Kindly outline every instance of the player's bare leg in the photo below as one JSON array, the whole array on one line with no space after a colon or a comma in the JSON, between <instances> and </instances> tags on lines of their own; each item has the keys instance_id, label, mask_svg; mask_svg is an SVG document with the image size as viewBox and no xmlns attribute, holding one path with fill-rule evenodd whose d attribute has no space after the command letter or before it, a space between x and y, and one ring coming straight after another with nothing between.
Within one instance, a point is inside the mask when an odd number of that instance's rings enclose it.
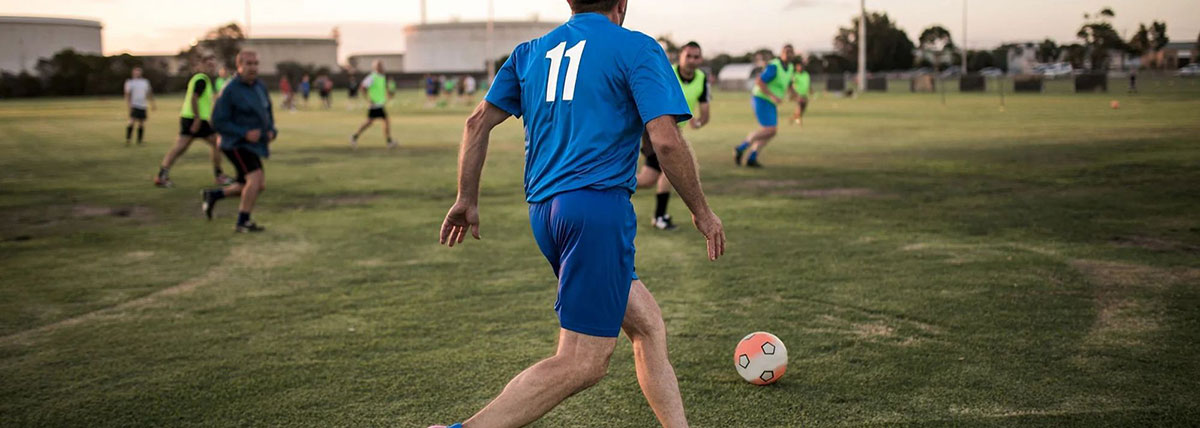
<instances>
[{"instance_id":1,"label":"player's bare leg","mask_svg":"<svg viewBox=\"0 0 1200 428\"><path fill-rule=\"evenodd\" d=\"M154 179L154 185L161 187L172 187L173 184L169 178L169 171L177 159L186 152L194 138L187 135L182 135L177 138L175 145L165 154L160 166L160 170Z\"/></svg>"},{"instance_id":2,"label":"player's bare leg","mask_svg":"<svg viewBox=\"0 0 1200 428\"><path fill-rule=\"evenodd\" d=\"M373 118L368 118L360 127L351 137L350 144L352 149L357 149L357 140L364 131L371 126L375 119Z\"/></svg>"},{"instance_id":3,"label":"player's bare leg","mask_svg":"<svg viewBox=\"0 0 1200 428\"><path fill-rule=\"evenodd\" d=\"M247 213L252 212L258 196L265 190L265 177L263 169L258 169L246 175L246 184L241 188L240 195L239 212L243 212Z\"/></svg>"},{"instance_id":4,"label":"player's bare leg","mask_svg":"<svg viewBox=\"0 0 1200 428\"><path fill-rule=\"evenodd\" d=\"M557 354L526 369L510 381L498 397L462 425L467 428L520 427L537 420L567 398L596 384L605 376L611 355L616 343L616 338L596 337L561 329Z\"/></svg>"},{"instance_id":5,"label":"player's bare leg","mask_svg":"<svg viewBox=\"0 0 1200 428\"><path fill-rule=\"evenodd\" d=\"M383 125L383 130L385 138L387 142L387 148L395 148L397 145L393 139L390 130L390 119L386 118L382 119Z\"/></svg>"},{"instance_id":6,"label":"player's bare leg","mask_svg":"<svg viewBox=\"0 0 1200 428\"><path fill-rule=\"evenodd\" d=\"M623 322L622 328L633 344L636 372L642 391L662 426L667 428L688 427L680 391L674 370L669 360L665 326L660 309L652 295L639 279L632 282L628 304Z\"/></svg>"},{"instance_id":7,"label":"player's bare leg","mask_svg":"<svg viewBox=\"0 0 1200 428\"><path fill-rule=\"evenodd\" d=\"M206 138L206 142L210 147L210 159L213 165L214 178L218 185L227 185L232 183L233 179L222 172L222 151L220 150L219 137L217 133Z\"/></svg>"}]
</instances>

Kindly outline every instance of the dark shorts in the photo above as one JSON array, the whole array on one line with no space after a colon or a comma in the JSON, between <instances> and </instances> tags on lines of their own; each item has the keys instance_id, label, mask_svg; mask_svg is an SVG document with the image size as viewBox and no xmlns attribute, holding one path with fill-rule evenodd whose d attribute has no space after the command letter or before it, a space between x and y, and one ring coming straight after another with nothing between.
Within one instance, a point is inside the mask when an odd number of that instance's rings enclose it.
<instances>
[{"instance_id":1,"label":"dark shorts","mask_svg":"<svg viewBox=\"0 0 1200 428\"><path fill-rule=\"evenodd\" d=\"M377 118L384 119L388 118L386 112L383 107L371 107L368 112L368 119L375 119Z\"/></svg>"},{"instance_id":2,"label":"dark shorts","mask_svg":"<svg viewBox=\"0 0 1200 428\"><path fill-rule=\"evenodd\" d=\"M209 122L202 120L198 131L194 133L191 132L191 128L193 119L189 118L180 118L180 136L190 136L194 138L207 138L215 134L215 130L211 126Z\"/></svg>"},{"instance_id":3,"label":"dark shorts","mask_svg":"<svg viewBox=\"0 0 1200 428\"><path fill-rule=\"evenodd\" d=\"M662 170L659 161L656 154L651 154L646 156L645 167L651 168L660 172L661 174Z\"/></svg>"},{"instance_id":4,"label":"dark shorts","mask_svg":"<svg viewBox=\"0 0 1200 428\"><path fill-rule=\"evenodd\" d=\"M143 108L133 107L130 110L129 117L132 119L143 120L147 119L147 110Z\"/></svg>"},{"instance_id":5,"label":"dark shorts","mask_svg":"<svg viewBox=\"0 0 1200 428\"><path fill-rule=\"evenodd\" d=\"M625 313L632 281L637 279L634 263L635 252L636 218L630 199L630 193L624 189L595 190L583 189L558 194L543 202L530 204L529 212L532 231L539 248L550 264L558 280L557 300L554 306L562 328L590 336L615 337L619 334Z\"/></svg>"},{"instance_id":6,"label":"dark shorts","mask_svg":"<svg viewBox=\"0 0 1200 428\"><path fill-rule=\"evenodd\" d=\"M321 91L320 90L319 95L321 98L327 98L330 96L330 92L328 91Z\"/></svg>"},{"instance_id":7,"label":"dark shorts","mask_svg":"<svg viewBox=\"0 0 1200 428\"><path fill-rule=\"evenodd\" d=\"M243 148L237 148L230 150L222 150L225 155L235 167L237 173L236 180L239 183L246 184L246 176L250 173L263 169L262 163L260 157L255 153Z\"/></svg>"}]
</instances>

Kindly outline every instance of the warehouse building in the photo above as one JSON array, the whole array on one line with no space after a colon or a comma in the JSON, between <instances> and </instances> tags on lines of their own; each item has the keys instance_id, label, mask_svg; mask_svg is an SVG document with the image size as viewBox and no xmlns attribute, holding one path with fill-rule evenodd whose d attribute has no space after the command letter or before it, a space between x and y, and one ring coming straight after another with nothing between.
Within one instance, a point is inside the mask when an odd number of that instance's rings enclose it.
<instances>
[{"instance_id":1,"label":"warehouse building","mask_svg":"<svg viewBox=\"0 0 1200 428\"><path fill-rule=\"evenodd\" d=\"M102 54L101 30L103 26L99 21L76 19L37 17L0 16L0 71L15 73L25 72L34 73L39 59L48 58L61 51L69 48L79 53L92 54Z\"/></svg>"},{"instance_id":2,"label":"warehouse building","mask_svg":"<svg viewBox=\"0 0 1200 428\"><path fill-rule=\"evenodd\" d=\"M488 22L463 22L431 23L412 25L405 27L405 44L407 51L404 57L404 73L480 73L486 71L488 62L508 56L516 45L543 35L561 24L542 22L535 21L496 21L493 27L493 40L490 54L488 47Z\"/></svg>"}]
</instances>

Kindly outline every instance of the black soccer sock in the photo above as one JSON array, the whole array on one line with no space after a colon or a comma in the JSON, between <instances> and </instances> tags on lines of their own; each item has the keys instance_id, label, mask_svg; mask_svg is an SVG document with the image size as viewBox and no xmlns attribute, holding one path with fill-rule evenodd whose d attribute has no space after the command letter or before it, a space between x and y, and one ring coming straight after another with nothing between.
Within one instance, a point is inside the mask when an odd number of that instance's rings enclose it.
<instances>
[{"instance_id":1,"label":"black soccer sock","mask_svg":"<svg viewBox=\"0 0 1200 428\"><path fill-rule=\"evenodd\" d=\"M667 212L667 207L670 197L670 192L664 192L656 194L656 201L655 217L657 218L665 216Z\"/></svg>"},{"instance_id":2,"label":"black soccer sock","mask_svg":"<svg viewBox=\"0 0 1200 428\"><path fill-rule=\"evenodd\" d=\"M212 189L207 190L209 198L215 201L223 199L225 196L224 190L220 188Z\"/></svg>"},{"instance_id":3,"label":"black soccer sock","mask_svg":"<svg viewBox=\"0 0 1200 428\"><path fill-rule=\"evenodd\" d=\"M137 140L139 143L143 141L144 131L144 127L140 126L137 129ZM128 135L127 138L128 140Z\"/></svg>"},{"instance_id":4,"label":"black soccer sock","mask_svg":"<svg viewBox=\"0 0 1200 428\"><path fill-rule=\"evenodd\" d=\"M250 214L251 213L242 211L243 212L239 212L238 216L237 225L241 226L242 225L246 225L250 220Z\"/></svg>"},{"instance_id":5,"label":"black soccer sock","mask_svg":"<svg viewBox=\"0 0 1200 428\"><path fill-rule=\"evenodd\" d=\"M161 178L167 178L169 175L169 169L164 167L160 167L160 172L159 170L158 176Z\"/></svg>"},{"instance_id":6,"label":"black soccer sock","mask_svg":"<svg viewBox=\"0 0 1200 428\"><path fill-rule=\"evenodd\" d=\"M133 127L133 125L127 125L125 134L127 142L131 139L132 135Z\"/></svg>"},{"instance_id":7,"label":"black soccer sock","mask_svg":"<svg viewBox=\"0 0 1200 428\"><path fill-rule=\"evenodd\" d=\"M213 172L215 177L219 177L223 174L223 170L219 167L214 167Z\"/></svg>"}]
</instances>

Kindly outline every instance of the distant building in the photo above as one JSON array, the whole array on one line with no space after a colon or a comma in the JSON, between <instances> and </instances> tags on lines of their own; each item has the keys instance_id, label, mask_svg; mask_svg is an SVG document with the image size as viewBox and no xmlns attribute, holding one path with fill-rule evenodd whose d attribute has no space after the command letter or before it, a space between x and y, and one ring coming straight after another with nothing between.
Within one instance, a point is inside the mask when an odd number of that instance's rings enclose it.
<instances>
[{"instance_id":1,"label":"distant building","mask_svg":"<svg viewBox=\"0 0 1200 428\"><path fill-rule=\"evenodd\" d=\"M717 85L720 89L727 90L748 90L752 89L754 84L753 79L758 68L752 63L736 63L734 64L728 64L721 68L717 80Z\"/></svg>"},{"instance_id":2,"label":"distant building","mask_svg":"<svg viewBox=\"0 0 1200 428\"><path fill-rule=\"evenodd\" d=\"M39 59L48 58L61 51L69 48L79 53L92 54L102 54L102 45L101 38L102 24L98 21L74 19L36 17L0 16L0 71L19 73L23 71L34 73Z\"/></svg>"},{"instance_id":3,"label":"distant building","mask_svg":"<svg viewBox=\"0 0 1200 428\"><path fill-rule=\"evenodd\" d=\"M494 23L494 36L490 56L488 52L487 22L457 22L410 25L405 28L405 40L407 48L403 68L405 73L457 73L470 72L477 73L486 71L488 62L506 57L518 44L541 36L559 26L559 23L534 21L503 21Z\"/></svg>"},{"instance_id":4,"label":"distant building","mask_svg":"<svg viewBox=\"0 0 1200 428\"><path fill-rule=\"evenodd\" d=\"M1192 41L1186 42L1173 42L1169 43L1162 49L1156 52L1148 53L1141 57L1141 64L1148 68L1163 69L1177 69L1197 62L1197 58L1200 58L1200 52L1198 52L1196 43Z\"/></svg>"},{"instance_id":5,"label":"distant building","mask_svg":"<svg viewBox=\"0 0 1200 428\"><path fill-rule=\"evenodd\" d=\"M348 56L348 66L352 69L356 71L364 72L368 71L376 60L382 60L385 71L389 73L401 73L405 72L404 53L367 53Z\"/></svg>"},{"instance_id":6,"label":"distant building","mask_svg":"<svg viewBox=\"0 0 1200 428\"><path fill-rule=\"evenodd\" d=\"M337 62L338 43L336 39L330 38L249 38L242 42L242 48L256 51L259 57L261 74L274 76L277 72L277 64L284 62L294 62L304 65L312 65L319 68L325 67L332 71L337 71L340 67Z\"/></svg>"}]
</instances>

